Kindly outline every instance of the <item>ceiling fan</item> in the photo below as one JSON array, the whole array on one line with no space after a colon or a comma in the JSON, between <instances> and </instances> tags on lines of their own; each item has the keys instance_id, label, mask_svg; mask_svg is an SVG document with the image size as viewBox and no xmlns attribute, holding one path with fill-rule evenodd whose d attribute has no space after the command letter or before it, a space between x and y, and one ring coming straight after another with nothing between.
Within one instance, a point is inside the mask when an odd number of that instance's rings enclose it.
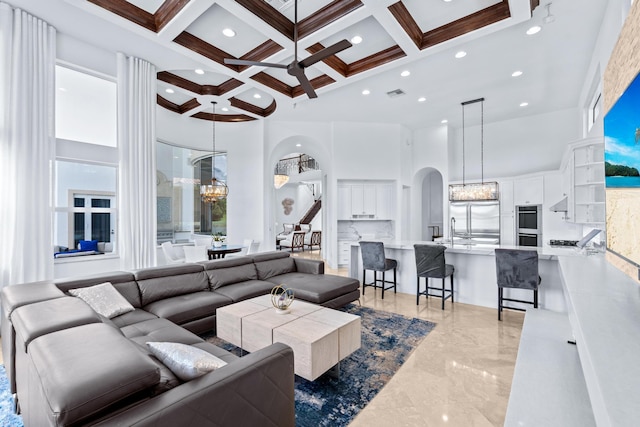
<instances>
[{"instance_id":1,"label":"ceiling fan","mask_svg":"<svg viewBox=\"0 0 640 427\"><path fill-rule=\"evenodd\" d=\"M298 22L297 13L298 1L294 0L294 60L288 64L271 63L237 59L224 59L224 64L235 65L262 66L286 69L288 74L297 78L301 86L309 98L317 98L317 95L309 80L304 73L304 69L322 60L352 46L348 40L343 40L323 49L301 61L298 61Z\"/></svg>"}]
</instances>

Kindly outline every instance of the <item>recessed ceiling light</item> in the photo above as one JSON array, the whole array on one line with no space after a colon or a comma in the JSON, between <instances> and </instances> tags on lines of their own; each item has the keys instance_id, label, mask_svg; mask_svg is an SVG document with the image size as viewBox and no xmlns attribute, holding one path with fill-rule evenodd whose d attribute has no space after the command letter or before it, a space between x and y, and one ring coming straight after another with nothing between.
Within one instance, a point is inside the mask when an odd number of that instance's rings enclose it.
<instances>
[{"instance_id":1,"label":"recessed ceiling light","mask_svg":"<svg viewBox=\"0 0 640 427\"><path fill-rule=\"evenodd\" d=\"M301 147L301 144L299 143L295 145L297 146L295 147Z\"/></svg>"},{"instance_id":2,"label":"recessed ceiling light","mask_svg":"<svg viewBox=\"0 0 640 427\"><path fill-rule=\"evenodd\" d=\"M424 97L420 97L419 99L418 97L418 102L425 102L426 100L426 98Z\"/></svg>"},{"instance_id":3,"label":"recessed ceiling light","mask_svg":"<svg viewBox=\"0 0 640 427\"><path fill-rule=\"evenodd\" d=\"M370 90L366 89L362 91L362 95L368 95L370 94Z\"/></svg>"},{"instance_id":4,"label":"recessed ceiling light","mask_svg":"<svg viewBox=\"0 0 640 427\"><path fill-rule=\"evenodd\" d=\"M253 96L254 98L259 99L261 98L261 95L259 93L255 93Z\"/></svg>"},{"instance_id":5,"label":"recessed ceiling light","mask_svg":"<svg viewBox=\"0 0 640 427\"><path fill-rule=\"evenodd\" d=\"M444 124L448 123L448 120L446 119L444 119L440 121L442 122L440 123Z\"/></svg>"},{"instance_id":6,"label":"recessed ceiling light","mask_svg":"<svg viewBox=\"0 0 640 427\"><path fill-rule=\"evenodd\" d=\"M445 2L450 2L453 0L442 0Z\"/></svg>"},{"instance_id":7,"label":"recessed ceiling light","mask_svg":"<svg viewBox=\"0 0 640 427\"><path fill-rule=\"evenodd\" d=\"M464 57L468 54L464 51L460 51L455 54L455 58L459 59Z\"/></svg>"},{"instance_id":8,"label":"recessed ceiling light","mask_svg":"<svg viewBox=\"0 0 640 427\"><path fill-rule=\"evenodd\" d=\"M520 105L520 107L525 107L529 105L528 102L522 102Z\"/></svg>"},{"instance_id":9,"label":"recessed ceiling light","mask_svg":"<svg viewBox=\"0 0 640 427\"><path fill-rule=\"evenodd\" d=\"M233 29L227 28L226 28L222 30L223 35L224 35L227 37L233 37L237 34L236 33Z\"/></svg>"},{"instance_id":10,"label":"recessed ceiling light","mask_svg":"<svg viewBox=\"0 0 640 427\"><path fill-rule=\"evenodd\" d=\"M229 111L230 110L226 107L223 107L221 110L225 112Z\"/></svg>"},{"instance_id":11,"label":"recessed ceiling light","mask_svg":"<svg viewBox=\"0 0 640 427\"><path fill-rule=\"evenodd\" d=\"M526 32L527 35L533 35L537 33L541 30L541 27L536 25L529 28Z\"/></svg>"},{"instance_id":12,"label":"recessed ceiling light","mask_svg":"<svg viewBox=\"0 0 640 427\"><path fill-rule=\"evenodd\" d=\"M361 36L357 35L351 38L351 43L356 44L360 44L363 40L363 38Z\"/></svg>"},{"instance_id":13,"label":"recessed ceiling light","mask_svg":"<svg viewBox=\"0 0 640 427\"><path fill-rule=\"evenodd\" d=\"M523 73L522 71L518 70L516 71L514 71L511 76L514 77L518 77L522 75Z\"/></svg>"},{"instance_id":14,"label":"recessed ceiling light","mask_svg":"<svg viewBox=\"0 0 640 427\"><path fill-rule=\"evenodd\" d=\"M195 69L195 73L201 75L205 74L204 73L204 70L200 69Z\"/></svg>"},{"instance_id":15,"label":"recessed ceiling light","mask_svg":"<svg viewBox=\"0 0 640 427\"><path fill-rule=\"evenodd\" d=\"M170 94L174 93L174 90L170 88L166 88L165 91L165 92Z\"/></svg>"},{"instance_id":16,"label":"recessed ceiling light","mask_svg":"<svg viewBox=\"0 0 640 427\"><path fill-rule=\"evenodd\" d=\"M400 75L403 77L407 77L408 76L412 73L409 72L411 71L405 70L403 71L402 71Z\"/></svg>"}]
</instances>

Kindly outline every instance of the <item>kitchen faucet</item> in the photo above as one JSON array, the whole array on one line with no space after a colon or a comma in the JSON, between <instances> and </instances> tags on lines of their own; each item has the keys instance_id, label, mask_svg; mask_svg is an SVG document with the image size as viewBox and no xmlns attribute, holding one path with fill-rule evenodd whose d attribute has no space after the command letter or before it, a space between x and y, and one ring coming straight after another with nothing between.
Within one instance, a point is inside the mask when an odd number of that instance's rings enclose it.
<instances>
[{"instance_id":1,"label":"kitchen faucet","mask_svg":"<svg viewBox=\"0 0 640 427\"><path fill-rule=\"evenodd\" d=\"M451 244L453 245L455 229L455 221L456 223L455 217L451 217L450 226L450 234Z\"/></svg>"}]
</instances>

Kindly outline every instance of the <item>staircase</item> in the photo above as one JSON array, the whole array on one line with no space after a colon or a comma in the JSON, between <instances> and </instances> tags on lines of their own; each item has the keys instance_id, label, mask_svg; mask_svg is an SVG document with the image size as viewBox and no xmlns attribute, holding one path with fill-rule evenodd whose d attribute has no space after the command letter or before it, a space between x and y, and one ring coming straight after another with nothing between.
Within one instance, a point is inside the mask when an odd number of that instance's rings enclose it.
<instances>
[{"instance_id":1,"label":"staircase","mask_svg":"<svg viewBox=\"0 0 640 427\"><path fill-rule=\"evenodd\" d=\"M318 198L312 205L302 218L300 219L299 223L302 224L309 224L315 217L321 208L321 198Z\"/></svg>"}]
</instances>

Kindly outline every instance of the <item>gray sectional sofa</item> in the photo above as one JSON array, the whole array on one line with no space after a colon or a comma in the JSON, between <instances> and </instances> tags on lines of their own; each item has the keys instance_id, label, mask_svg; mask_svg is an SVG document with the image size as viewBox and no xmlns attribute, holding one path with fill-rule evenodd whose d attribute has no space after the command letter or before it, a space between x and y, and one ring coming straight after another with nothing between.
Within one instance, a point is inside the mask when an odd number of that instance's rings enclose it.
<instances>
[{"instance_id":1,"label":"gray sectional sofa","mask_svg":"<svg viewBox=\"0 0 640 427\"><path fill-rule=\"evenodd\" d=\"M241 300L268 293L278 283L294 290L296 298L336 309L359 298L359 282L354 279L324 274L324 264L319 261L291 258L288 253L269 252L230 259L89 276L62 280L15 285L2 289L2 350L7 374L26 426L134 425L139 426L291 426L295 425L293 354L288 346L278 343L240 358L207 342L196 334L208 334L215 330L216 309ZM183 381L149 351L148 342L181 343L216 356L228 364L196 379ZM84 300L69 295L70 290L94 286L109 281L132 307L131 311L109 318L99 315Z\"/></svg>"}]
</instances>

